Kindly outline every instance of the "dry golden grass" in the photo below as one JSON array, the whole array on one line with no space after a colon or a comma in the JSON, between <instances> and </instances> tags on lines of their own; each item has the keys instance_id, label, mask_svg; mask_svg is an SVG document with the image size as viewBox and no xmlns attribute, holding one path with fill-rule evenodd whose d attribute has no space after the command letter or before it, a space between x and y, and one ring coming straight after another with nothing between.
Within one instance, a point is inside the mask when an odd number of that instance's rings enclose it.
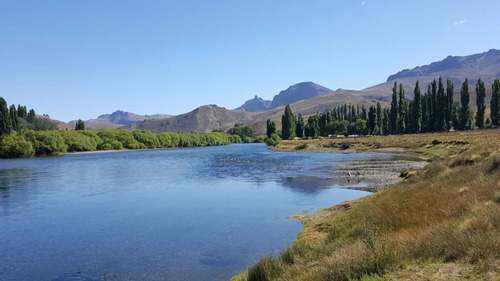
<instances>
[{"instance_id":1,"label":"dry golden grass","mask_svg":"<svg viewBox=\"0 0 500 281\"><path fill-rule=\"evenodd\" d=\"M309 219L304 220L304 229L293 246L285 251L278 257L266 257L248 269L251 275L243 274L233 280L382 280L438 280L500 280L500 130L380 137L351 140L351 147L357 149L398 147L421 154L433 160L427 167L402 182L383 191L360 199L334 206ZM347 140L325 140L307 141L307 150L324 149ZM300 142L285 142L281 148L296 147Z\"/></svg>"}]
</instances>

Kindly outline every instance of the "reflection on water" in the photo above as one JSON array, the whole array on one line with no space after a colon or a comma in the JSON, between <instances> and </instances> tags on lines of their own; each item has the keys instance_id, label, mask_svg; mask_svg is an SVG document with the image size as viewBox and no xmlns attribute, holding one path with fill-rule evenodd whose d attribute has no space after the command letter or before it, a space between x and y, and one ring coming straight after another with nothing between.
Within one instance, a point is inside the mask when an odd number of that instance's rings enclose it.
<instances>
[{"instance_id":1,"label":"reflection on water","mask_svg":"<svg viewBox=\"0 0 500 281\"><path fill-rule=\"evenodd\" d=\"M262 255L276 253L292 243L301 228L300 224L286 217L311 209L316 210L368 194L360 191L340 189L333 172L339 164L361 159L377 159L391 156L379 154L282 153L269 151L263 144L183 149L86 154L46 158L11 160L0 160L0 280L52 280L65 275L80 272L85 275L99 277L105 273L116 275L115 280L225 280L243 270Z\"/></svg>"}]
</instances>

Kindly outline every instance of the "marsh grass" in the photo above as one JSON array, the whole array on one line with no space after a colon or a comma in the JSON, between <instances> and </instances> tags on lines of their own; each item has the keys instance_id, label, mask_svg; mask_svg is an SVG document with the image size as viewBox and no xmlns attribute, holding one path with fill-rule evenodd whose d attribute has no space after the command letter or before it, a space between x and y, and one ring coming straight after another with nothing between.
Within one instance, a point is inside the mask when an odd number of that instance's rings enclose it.
<instances>
[{"instance_id":1,"label":"marsh grass","mask_svg":"<svg viewBox=\"0 0 500 281\"><path fill-rule=\"evenodd\" d=\"M316 219L308 220L294 245L275 257L266 257L249 268L248 275L235 280L382 280L412 280L413 275L429 276L425 280L500 280L500 159L498 151L500 144L500 132L488 132L487 136L458 134L454 139L447 134L438 135L443 150L426 168L398 184L378 193L350 202L346 202L323 211ZM437 136L432 133L432 139L422 142L422 138L416 138L411 150L431 143Z\"/></svg>"}]
</instances>

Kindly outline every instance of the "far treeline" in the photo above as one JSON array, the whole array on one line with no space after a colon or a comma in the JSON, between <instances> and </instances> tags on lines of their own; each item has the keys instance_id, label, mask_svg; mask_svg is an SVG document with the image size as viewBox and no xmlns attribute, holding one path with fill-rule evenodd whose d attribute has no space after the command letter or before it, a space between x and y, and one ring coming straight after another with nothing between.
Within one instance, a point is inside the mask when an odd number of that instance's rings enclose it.
<instances>
[{"instance_id":1,"label":"far treeline","mask_svg":"<svg viewBox=\"0 0 500 281\"><path fill-rule=\"evenodd\" d=\"M69 152L97 151L106 150L139 149L169 148L223 145L242 142L240 136L219 132L214 132L206 134L193 134L168 132L156 133L149 131L131 131L116 129L85 131L84 122L80 120L76 123L75 130L58 131L55 124L47 118L38 118L33 109L27 111L25 106L12 106L8 108L5 100L0 96L0 158L14 158L38 156L49 156Z\"/></svg>"},{"instance_id":2,"label":"far treeline","mask_svg":"<svg viewBox=\"0 0 500 281\"><path fill-rule=\"evenodd\" d=\"M300 112L296 117L288 104L285 108L285 112L282 116L282 126L281 137L277 130L275 122L268 120L266 133L269 139L268 144L274 145L273 140L284 139L325 137L331 135L381 135L438 132L453 130L464 130L490 128L498 128L500 116L500 80L496 79L492 86L492 95L490 103L490 117L485 119L485 104L486 90L483 80L479 78L476 85L476 101L477 109L474 116L469 105L469 83L467 79L462 83L460 94L460 101L454 101L454 86L451 80L447 79L445 88L442 77L439 77L438 82L434 79L427 87L425 94L421 94L419 81L417 81L414 90L414 98L410 100L405 99L405 92L402 84L395 82L392 91L392 100L390 108L382 108L380 103L367 109L363 106L346 104L323 113L310 116L306 124Z\"/></svg>"}]
</instances>

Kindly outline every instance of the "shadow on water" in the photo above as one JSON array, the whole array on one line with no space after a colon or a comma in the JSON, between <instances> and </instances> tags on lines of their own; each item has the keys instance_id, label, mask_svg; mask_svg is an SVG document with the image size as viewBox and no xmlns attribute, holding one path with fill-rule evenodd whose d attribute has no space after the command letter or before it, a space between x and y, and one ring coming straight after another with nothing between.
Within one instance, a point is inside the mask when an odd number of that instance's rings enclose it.
<instances>
[{"instance_id":1,"label":"shadow on water","mask_svg":"<svg viewBox=\"0 0 500 281\"><path fill-rule=\"evenodd\" d=\"M319 194L323 190L338 186L338 182L334 179L326 179L314 177L304 176L300 176L298 177L288 177L280 181L280 182L284 187L288 188L293 191L305 195L315 195Z\"/></svg>"},{"instance_id":2,"label":"shadow on water","mask_svg":"<svg viewBox=\"0 0 500 281\"><path fill-rule=\"evenodd\" d=\"M29 169L14 168L12 169L8 169L0 170L0 189L1 197L9 197L10 191L19 188L25 187L27 182L36 174L34 171Z\"/></svg>"}]
</instances>

